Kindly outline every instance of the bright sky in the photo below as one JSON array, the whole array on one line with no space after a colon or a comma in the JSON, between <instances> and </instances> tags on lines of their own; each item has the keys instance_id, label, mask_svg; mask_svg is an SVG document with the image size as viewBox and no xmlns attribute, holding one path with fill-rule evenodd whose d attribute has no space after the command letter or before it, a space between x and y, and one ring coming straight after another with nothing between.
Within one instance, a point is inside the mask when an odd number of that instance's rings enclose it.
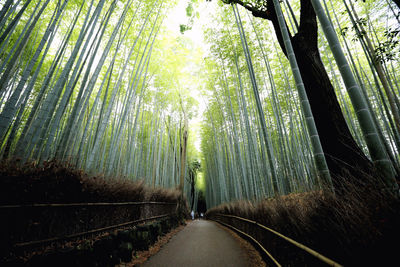
<instances>
[{"instance_id":1,"label":"bright sky","mask_svg":"<svg viewBox=\"0 0 400 267\"><path fill-rule=\"evenodd\" d=\"M175 33L180 34L180 24L187 24L188 18L186 15L186 8L188 4L188 0L180 0L178 4L170 13L166 19L165 24L168 29ZM200 21L196 20L193 26L192 30L184 32L184 36L185 36L192 41L197 44L203 44L204 42L203 37L203 33L201 29ZM207 13L204 9L205 7L204 3L200 3L200 8L195 11L200 12L202 18Z\"/></svg>"},{"instance_id":2,"label":"bright sky","mask_svg":"<svg viewBox=\"0 0 400 267\"><path fill-rule=\"evenodd\" d=\"M184 32L183 36L192 41L195 46L201 47L206 54L209 46L204 42L204 37L202 27L206 24L212 23L210 12L216 8L216 1L209 2L201 1L198 8L194 10L200 13L200 18L195 20L192 29ZM186 8L188 4L188 0L180 0L176 7L171 10L164 23L168 30L178 35L181 35L180 30L180 24L188 24L188 18L186 15ZM202 120L206 105L204 102L200 92L196 90L192 90L191 93L193 98L199 101L198 115L190 121L190 126L192 130L196 133L195 142L196 149L201 152L200 145L201 141L200 130L200 123ZM189 67L190 62L188 62Z\"/></svg>"}]
</instances>

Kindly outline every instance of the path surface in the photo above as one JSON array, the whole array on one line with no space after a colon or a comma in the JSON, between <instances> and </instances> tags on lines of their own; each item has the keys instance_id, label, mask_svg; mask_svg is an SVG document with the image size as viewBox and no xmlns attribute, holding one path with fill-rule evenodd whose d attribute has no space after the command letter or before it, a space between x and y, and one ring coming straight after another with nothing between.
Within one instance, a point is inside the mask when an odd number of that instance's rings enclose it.
<instances>
[{"instance_id":1,"label":"path surface","mask_svg":"<svg viewBox=\"0 0 400 267\"><path fill-rule=\"evenodd\" d=\"M170 267L214 267L227 267L231 266L237 267L248 266L246 252L242 250L236 239L231 234L217 226L214 222L203 220L196 220L187 225L184 229L174 236L160 251L141 266L144 267L153 267L157 266Z\"/></svg>"}]
</instances>

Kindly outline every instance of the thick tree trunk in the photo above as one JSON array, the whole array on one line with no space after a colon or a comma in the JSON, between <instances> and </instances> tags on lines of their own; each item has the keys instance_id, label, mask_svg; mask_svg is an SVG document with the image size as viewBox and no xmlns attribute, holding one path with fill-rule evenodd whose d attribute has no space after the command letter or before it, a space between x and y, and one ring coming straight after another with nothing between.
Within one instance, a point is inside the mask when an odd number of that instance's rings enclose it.
<instances>
[{"instance_id":1,"label":"thick tree trunk","mask_svg":"<svg viewBox=\"0 0 400 267\"><path fill-rule=\"evenodd\" d=\"M399 9L400 7L400 0L393 0L393 1L398 7Z\"/></svg>"},{"instance_id":2,"label":"thick tree trunk","mask_svg":"<svg viewBox=\"0 0 400 267\"><path fill-rule=\"evenodd\" d=\"M336 96L334 89L320 57L318 46L318 32L316 15L309 0L301 0L301 5L300 26L298 32L292 38L292 44L303 81L309 100L321 142L331 174L336 191L343 189L343 179L351 182L360 181L369 175L377 175L377 172L373 164L365 155L355 141L347 125ZM273 8L268 7L269 12L268 17L273 23L281 48L285 51L275 13L273 12Z\"/></svg>"},{"instance_id":3,"label":"thick tree trunk","mask_svg":"<svg viewBox=\"0 0 400 267\"><path fill-rule=\"evenodd\" d=\"M195 192L195 187L194 178L195 180L194 176L192 177L191 178L191 209L192 211L194 206Z\"/></svg>"},{"instance_id":4,"label":"thick tree trunk","mask_svg":"<svg viewBox=\"0 0 400 267\"><path fill-rule=\"evenodd\" d=\"M376 173L374 167L371 161L366 157L353 138L345 120L339 104L333 87L321 60L318 50L313 49L313 46L306 42L301 35L296 35L293 39L293 47L310 103L320 138L321 143L326 157L327 163L334 181L333 182L335 187L341 186L337 184L339 177L348 178L353 177L360 178L368 174Z\"/></svg>"},{"instance_id":5,"label":"thick tree trunk","mask_svg":"<svg viewBox=\"0 0 400 267\"><path fill-rule=\"evenodd\" d=\"M321 60L318 48L318 28L316 15L312 6L310 0L300 0L301 7L300 18L300 25L297 33L291 38L292 44L303 81L309 100L320 139L326 158L336 192L344 191L343 180L353 183L373 182L370 180L367 181L366 177L374 177L374 185L380 180L375 178L380 176L373 164L365 155L355 141L348 127L343 115L332 84ZM253 16L270 20L273 24L278 41L286 56L286 51L274 6L272 0L264 0L260 8L246 1L238 0L231 0L230 3L235 3L241 5L252 12Z\"/></svg>"},{"instance_id":6,"label":"thick tree trunk","mask_svg":"<svg viewBox=\"0 0 400 267\"><path fill-rule=\"evenodd\" d=\"M182 139L181 144L181 157L180 174L180 178L179 189L181 192L181 194L183 194L184 186L184 179L186 167L186 157L187 149L188 129L188 121L186 117L186 114L183 115L185 115L184 122L184 126Z\"/></svg>"}]
</instances>

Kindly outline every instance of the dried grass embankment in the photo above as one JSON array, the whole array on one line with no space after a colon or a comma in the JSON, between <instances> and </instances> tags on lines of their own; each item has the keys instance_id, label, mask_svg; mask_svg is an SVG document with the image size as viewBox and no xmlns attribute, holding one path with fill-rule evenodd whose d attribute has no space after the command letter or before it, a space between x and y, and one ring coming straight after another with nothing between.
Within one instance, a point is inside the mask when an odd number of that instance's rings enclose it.
<instances>
[{"instance_id":1,"label":"dried grass embankment","mask_svg":"<svg viewBox=\"0 0 400 267\"><path fill-rule=\"evenodd\" d=\"M218 214L234 215L256 221L293 239L346 266L389 266L397 257L397 243L400 236L400 202L398 198L384 191L379 190L374 186L358 185L348 185L348 190L339 196L319 191L313 192L292 194L272 199L268 199L255 203L248 201L240 201L221 205L208 211L206 215L210 218L216 218ZM321 262L312 257L265 230L252 224L228 217L218 217L225 222L253 236L284 266L321 266Z\"/></svg>"},{"instance_id":2,"label":"dried grass embankment","mask_svg":"<svg viewBox=\"0 0 400 267\"><path fill-rule=\"evenodd\" d=\"M40 204L97 203L146 202L186 203L185 199L180 201L180 192L173 189L151 188L144 185L143 181L133 181L121 178L92 177L80 170L75 169L68 165L55 162L46 162L41 165L31 164L19 165L12 162L1 162L0 167L0 206L15 205L28 205L28 207L0 209L2 219L0 223L0 233L1 237L0 248L2 254L11 249L15 244L24 242L64 236L145 218L177 212L177 205L123 205L64 207L29 207L30 204Z\"/></svg>"}]
</instances>

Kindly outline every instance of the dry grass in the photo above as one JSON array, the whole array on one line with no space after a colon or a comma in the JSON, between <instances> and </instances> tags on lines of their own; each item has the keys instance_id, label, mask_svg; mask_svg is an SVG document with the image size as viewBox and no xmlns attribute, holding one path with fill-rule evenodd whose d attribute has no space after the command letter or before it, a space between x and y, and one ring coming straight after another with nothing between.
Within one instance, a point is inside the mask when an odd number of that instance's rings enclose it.
<instances>
[{"instance_id":1,"label":"dry grass","mask_svg":"<svg viewBox=\"0 0 400 267\"><path fill-rule=\"evenodd\" d=\"M381 266L383 262L389 262L396 254L391 242L397 241L400 236L400 202L397 197L385 191L379 190L365 182L364 186L348 184L346 192L339 196L330 193L319 191L304 193L292 194L271 199L266 199L256 203L245 201L224 204L207 212L207 216L212 217L214 213L231 214L254 220L300 242L337 261L346 265L371 266L377 263ZM263 243L280 244L262 230L250 229L249 226L231 219L229 223L234 223L262 239ZM276 249L276 253L284 253Z\"/></svg>"},{"instance_id":2,"label":"dry grass","mask_svg":"<svg viewBox=\"0 0 400 267\"><path fill-rule=\"evenodd\" d=\"M159 187L153 189L148 193L149 197L149 200L152 201L173 202L176 202L178 198L179 200L180 195L180 191L176 189L167 189Z\"/></svg>"},{"instance_id":3,"label":"dry grass","mask_svg":"<svg viewBox=\"0 0 400 267\"><path fill-rule=\"evenodd\" d=\"M89 202L106 202L147 201L176 202L179 197L179 192L175 190L157 188L155 189L145 186L143 181L133 181L128 179L118 178L107 178L99 176L90 176L81 170L77 170L67 164L57 162L53 161L49 162L45 162L41 165L30 163L21 166L16 162L4 161L0 163L0 204L54 203Z\"/></svg>"},{"instance_id":4,"label":"dry grass","mask_svg":"<svg viewBox=\"0 0 400 267\"><path fill-rule=\"evenodd\" d=\"M76 170L67 164L62 164L58 162L46 162L40 166L34 163L26 164L22 166L15 162L0 162L0 205L18 205L38 203L67 203L108 202L112 203L127 202L146 202L151 201L179 203L181 194L176 190L172 190L156 188L156 189L145 186L143 181L134 181L126 179L116 178L93 177L80 170ZM9 249L16 243L38 240L67 235L119 224L144 218L174 212L175 205L159 206L146 206L109 206L69 208L51 208L29 209L25 208L4 210L2 214L6 219L0 221L0 262L3 253L8 253ZM182 214L187 213L183 205L180 205Z\"/></svg>"},{"instance_id":5,"label":"dry grass","mask_svg":"<svg viewBox=\"0 0 400 267\"><path fill-rule=\"evenodd\" d=\"M127 263L123 263L117 266L118 267L131 267L138 266L144 263L145 262L152 256L159 252L162 247L169 242L170 239L179 232L185 228L185 225L180 225L180 226L172 230L164 236L160 236L157 242L151 246L150 246L148 250L144 251L139 251L135 252L134 258L131 262Z\"/></svg>"}]
</instances>

